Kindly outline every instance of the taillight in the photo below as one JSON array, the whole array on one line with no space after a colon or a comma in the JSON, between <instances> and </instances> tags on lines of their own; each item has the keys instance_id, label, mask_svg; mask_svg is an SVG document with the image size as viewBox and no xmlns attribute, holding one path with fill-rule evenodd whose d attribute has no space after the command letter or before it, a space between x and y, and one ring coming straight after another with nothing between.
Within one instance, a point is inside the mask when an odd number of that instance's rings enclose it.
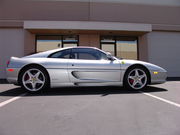
<instances>
[{"instance_id":1,"label":"taillight","mask_svg":"<svg viewBox=\"0 0 180 135\"><path fill-rule=\"evenodd\" d=\"M10 63L10 61L7 61L7 68Z\"/></svg>"}]
</instances>

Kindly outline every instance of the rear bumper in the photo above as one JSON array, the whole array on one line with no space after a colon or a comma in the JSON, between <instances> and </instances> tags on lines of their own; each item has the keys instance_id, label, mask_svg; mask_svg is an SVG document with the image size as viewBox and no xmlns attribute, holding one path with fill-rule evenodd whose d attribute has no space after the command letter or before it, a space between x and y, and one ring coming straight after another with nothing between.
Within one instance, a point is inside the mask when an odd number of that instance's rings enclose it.
<instances>
[{"instance_id":1,"label":"rear bumper","mask_svg":"<svg viewBox=\"0 0 180 135\"><path fill-rule=\"evenodd\" d=\"M18 84L18 79L19 69L17 68L6 68L6 78L8 82L14 84ZM10 71L9 69L13 69L13 72L12 70Z\"/></svg>"}]
</instances>

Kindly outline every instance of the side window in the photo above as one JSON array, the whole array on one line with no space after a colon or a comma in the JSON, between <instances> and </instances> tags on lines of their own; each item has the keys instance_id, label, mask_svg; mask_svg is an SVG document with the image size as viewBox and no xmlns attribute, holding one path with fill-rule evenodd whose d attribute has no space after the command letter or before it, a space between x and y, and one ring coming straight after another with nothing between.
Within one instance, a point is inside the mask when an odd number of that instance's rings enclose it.
<instances>
[{"instance_id":1,"label":"side window","mask_svg":"<svg viewBox=\"0 0 180 135\"><path fill-rule=\"evenodd\" d=\"M54 53L49 56L51 58L60 58L69 59L70 57L71 49L67 49L65 50L64 50Z\"/></svg>"},{"instance_id":2,"label":"side window","mask_svg":"<svg viewBox=\"0 0 180 135\"><path fill-rule=\"evenodd\" d=\"M100 60L101 58L101 57L98 52L97 50L89 48L76 48L72 50L72 58L77 59L92 60Z\"/></svg>"},{"instance_id":3,"label":"side window","mask_svg":"<svg viewBox=\"0 0 180 135\"><path fill-rule=\"evenodd\" d=\"M104 53L100 51L98 51L100 56L101 60L108 60L107 55Z\"/></svg>"}]
</instances>

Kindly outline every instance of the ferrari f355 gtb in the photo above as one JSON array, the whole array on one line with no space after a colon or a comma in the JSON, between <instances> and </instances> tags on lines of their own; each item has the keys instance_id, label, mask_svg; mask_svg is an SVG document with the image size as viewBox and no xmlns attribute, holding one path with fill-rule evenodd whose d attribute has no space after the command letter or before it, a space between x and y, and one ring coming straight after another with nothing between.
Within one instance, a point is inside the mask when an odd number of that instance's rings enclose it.
<instances>
[{"instance_id":1,"label":"ferrari f355 gtb","mask_svg":"<svg viewBox=\"0 0 180 135\"><path fill-rule=\"evenodd\" d=\"M11 83L18 85L20 85L25 89L29 91L34 92L41 90L48 87L54 87L77 86L126 86L126 88L137 90L143 89L146 85L151 84L165 83L167 75L166 70L156 65L145 62L134 60L123 59L119 59L113 56L109 53L103 51L97 48L89 47L71 47L69 48L65 48L52 50L31 55L20 58L12 57L8 63L7 69L7 80Z\"/></svg>"}]
</instances>

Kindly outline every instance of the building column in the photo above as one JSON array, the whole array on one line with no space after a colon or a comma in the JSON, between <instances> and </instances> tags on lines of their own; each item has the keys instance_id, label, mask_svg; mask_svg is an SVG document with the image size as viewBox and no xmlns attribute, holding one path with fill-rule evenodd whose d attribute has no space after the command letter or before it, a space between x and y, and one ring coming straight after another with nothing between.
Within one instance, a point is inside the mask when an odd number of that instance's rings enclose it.
<instances>
[{"instance_id":1,"label":"building column","mask_svg":"<svg viewBox=\"0 0 180 135\"><path fill-rule=\"evenodd\" d=\"M148 62L149 61L148 56L148 39L147 34L143 34L145 35L139 36L138 41L138 51L139 55L138 53L139 57L139 61L140 60Z\"/></svg>"},{"instance_id":2,"label":"building column","mask_svg":"<svg viewBox=\"0 0 180 135\"><path fill-rule=\"evenodd\" d=\"M36 35L31 33L27 30L24 30L24 55L29 55L35 53L36 51L35 36Z\"/></svg>"}]
</instances>

